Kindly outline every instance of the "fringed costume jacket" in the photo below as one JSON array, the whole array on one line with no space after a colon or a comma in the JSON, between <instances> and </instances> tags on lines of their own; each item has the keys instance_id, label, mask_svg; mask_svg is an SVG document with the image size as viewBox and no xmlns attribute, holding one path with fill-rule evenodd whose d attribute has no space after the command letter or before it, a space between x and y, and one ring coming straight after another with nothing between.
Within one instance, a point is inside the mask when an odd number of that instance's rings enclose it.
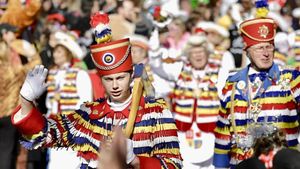
<instances>
[{"instance_id":1,"label":"fringed costume jacket","mask_svg":"<svg viewBox=\"0 0 300 169\"><path fill-rule=\"evenodd\" d=\"M21 142L26 148L33 149L41 147L69 147L78 152L78 156L82 159L81 169L92 168L97 168L98 153L101 141L111 137L113 128L116 124L125 128L129 114L129 105L121 111L116 111L112 110L106 99L100 99L94 102L89 102L82 105L80 109L66 115L58 115L47 119L34 108L26 117L15 123L13 122L23 135ZM137 115L133 132L131 139L133 140L134 153L138 156L141 164L141 168L150 168L154 169L169 168L181 168L181 157L179 151L179 145L177 135L177 129L171 114L167 109L163 100L157 100L142 98L140 104L140 108ZM21 109L18 107L15 112L16 113Z\"/></svg>"},{"instance_id":2,"label":"fringed costume jacket","mask_svg":"<svg viewBox=\"0 0 300 169\"><path fill-rule=\"evenodd\" d=\"M274 127L284 130L286 133L286 139L289 147L296 147L298 144L298 115L300 99L300 72L290 68L280 68L277 64L273 64L269 71L265 72L266 76L262 81L261 86L258 86L257 92L253 96L249 96L251 86L254 85L250 82L251 76L248 74L250 66L243 69L229 77L223 90L224 97L221 103L217 125L215 132L216 139L215 144L214 166L221 168L232 168L242 160L250 157L253 153L251 146L252 145L249 138L256 138L252 135L256 135L255 129L260 129L265 128L264 132L268 132L267 128ZM258 76L262 79L262 74Z\"/></svg>"}]
</instances>

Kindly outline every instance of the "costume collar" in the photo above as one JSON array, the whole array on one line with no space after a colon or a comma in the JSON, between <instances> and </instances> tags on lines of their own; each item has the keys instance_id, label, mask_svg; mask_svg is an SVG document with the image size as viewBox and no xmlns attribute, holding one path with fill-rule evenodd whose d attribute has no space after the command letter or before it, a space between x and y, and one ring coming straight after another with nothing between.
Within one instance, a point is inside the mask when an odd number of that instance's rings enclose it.
<instances>
[{"instance_id":1,"label":"costume collar","mask_svg":"<svg viewBox=\"0 0 300 169\"><path fill-rule=\"evenodd\" d=\"M115 103L111 102L107 99L104 106L105 106L104 110L105 114L104 115L110 114L111 115L112 115L119 112L121 113L127 118L129 117L131 104L132 102L132 95L130 95L130 97L123 103ZM140 114L144 111L141 110L143 110L145 103L144 97L142 97L140 101L139 108L137 113ZM136 122L137 120L139 121L138 117L142 117L141 116L137 116L136 118Z\"/></svg>"},{"instance_id":2,"label":"costume collar","mask_svg":"<svg viewBox=\"0 0 300 169\"><path fill-rule=\"evenodd\" d=\"M228 78L229 81L234 82L242 81L246 82L247 80L247 76L244 76L250 74L248 73L250 68L250 63L249 65L240 71L233 75ZM276 81L278 80L280 76L280 72L279 68L277 64L273 63L272 67L267 71L268 76L272 81Z\"/></svg>"},{"instance_id":3,"label":"costume collar","mask_svg":"<svg viewBox=\"0 0 300 169\"><path fill-rule=\"evenodd\" d=\"M115 111L122 111L131 103L132 99L132 95L131 95L122 103L118 103L111 101L108 99L107 98L107 103L112 110Z\"/></svg>"},{"instance_id":4,"label":"costume collar","mask_svg":"<svg viewBox=\"0 0 300 169\"><path fill-rule=\"evenodd\" d=\"M228 78L229 81L232 82L236 82L236 88L245 100L249 100L248 95L248 78L250 66L250 63L249 65L240 71L233 75ZM267 88L278 81L280 77L280 72L279 68L277 64L273 63L272 67L267 71L268 77L263 82L263 84L257 93L255 97L256 97L260 96L263 92L267 90Z\"/></svg>"}]
</instances>

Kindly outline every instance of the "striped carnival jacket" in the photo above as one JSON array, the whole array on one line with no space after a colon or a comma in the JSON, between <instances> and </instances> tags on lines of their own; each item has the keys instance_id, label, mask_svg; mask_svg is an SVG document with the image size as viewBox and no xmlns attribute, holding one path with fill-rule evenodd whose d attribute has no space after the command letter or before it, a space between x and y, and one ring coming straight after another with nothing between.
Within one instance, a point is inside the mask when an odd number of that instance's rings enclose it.
<instances>
[{"instance_id":1,"label":"striped carnival jacket","mask_svg":"<svg viewBox=\"0 0 300 169\"><path fill-rule=\"evenodd\" d=\"M216 85L218 78L219 68L220 68L217 64L208 63L203 71L204 71L204 76L200 79L196 79L193 75L192 71L194 70L190 64L185 64L182 69L177 81L175 82L175 86L172 93L170 95L172 102L172 107L176 124L179 130L184 132L191 129L193 123L195 122L201 131L209 132L213 132L217 120L219 105L219 100L218 93Z\"/></svg>"},{"instance_id":2,"label":"striped carnival jacket","mask_svg":"<svg viewBox=\"0 0 300 169\"><path fill-rule=\"evenodd\" d=\"M18 128L23 135L20 143L28 149L36 149L40 147L69 147L78 152L78 156L82 158L82 163L79 169L88 169L97 167L98 152L102 140L111 137L113 126L117 125L126 126L130 104L123 111L113 111L110 107L106 99L99 99L99 100L82 104L81 108L72 113L62 115L58 115L47 119L43 116L34 108L29 115L16 123L12 120L13 124ZM131 139L133 140L134 153L138 156L141 163L141 169L181 168L182 162L179 150L179 146L177 134L177 129L171 113L167 108L163 99L156 100L143 97L140 103L140 108L137 114L135 125ZM15 109L14 115L19 112L20 106Z\"/></svg>"},{"instance_id":3,"label":"striped carnival jacket","mask_svg":"<svg viewBox=\"0 0 300 169\"><path fill-rule=\"evenodd\" d=\"M47 83L49 83L49 85L47 88L47 108L51 110L50 111L49 115L54 115L57 113L57 109L55 114L53 114L51 102L57 101L58 103L58 108L60 113L67 114L73 111L77 108L79 107L78 103L80 98L77 92L77 89L76 82L79 69L75 68L69 68L65 70L67 72L64 74L63 80L58 84L56 84L56 76L63 76L63 75L58 74L60 70L56 69L50 69L49 74L47 78ZM59 94L59 96L55 95Z\"/></svg>"},{"instance_id":4,"label":"striped carnival jacket","mask_svg":"<svg viewBox=\"0 0 300 169\"><path fill-rule=\"evenodd\" d=\"M214 165L218 168L233 168L242 160L251 156L253 151L241 148L236 145L236 137L239 136L246 135L247 124L253 122L253 118L251 119L249 115L249 111L250 103L258 103L260 106L260 110L257 117L256 122L261 123L270 123L279 128L284 130L287 134L286 138L289 146L295 148L298 144L298 126L299 128L297 111L299 110L300 96L300 72L291 68L283 68L274 63L268 72L267 78L262 83L262 85L251 101L248 96L249 91L248 82L248 76L249 66L241 70L229 77L223 90L223 99L221 102L219 113L219 117L215 131L216 140L215 145ZM232 103L234 105L233 112L234 116L231 115L230 111ZM235 93L232 94L233 85L235 85ZM233 136L235 131L238 136ZM232 122L234 118L235 127ZM233 101L230 100L234 97Z\"/></svg>"}]
</instances>

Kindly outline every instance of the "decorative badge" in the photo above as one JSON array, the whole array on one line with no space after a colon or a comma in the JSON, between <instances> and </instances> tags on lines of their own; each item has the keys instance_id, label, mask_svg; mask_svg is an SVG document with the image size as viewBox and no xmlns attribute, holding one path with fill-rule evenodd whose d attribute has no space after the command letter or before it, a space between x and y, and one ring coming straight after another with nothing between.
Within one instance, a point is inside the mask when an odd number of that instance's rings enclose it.
<instances>
[{"instance_id":1,"label":"decorative badge","mask_svg":"<svg viewBox=\"0 0 300 169\"><path fill-rule=\"evenodd\" d=\"M255 114L259 114L261 110L262 107L260 103L258 102L254 102L250 105L250 109L251 113Z\"/></svg>"},{"instance_id":2,"label":"decorative badge","mask_svg":"<svg viewBox=\"0 0 300 169\"><path fill-rule=\"evenodd\" d=\"M103 63L107 65L112 65L114 62L115 58L113 54L109 53L105 53L102 58Z\"/></svg>"},{"instance_id":3,"label":"decorative badge","mask_svg":"<svg viewBox=\"0 0 300 169\"><path fill-rule=\"evenodd\" d=\"M258 33L259 33L261 37L266 38L269 33L269 30L267 26L263 25L264 26L259 27Z\"/></svg>"},{"instance_id":4,"label":"decorative badge","mask_svg":"<svg viewBox=\"0 0 300 169\"><path fill-rule=\"evenodd\" d=\"M284 79L280 79L279 82L279 83L281 90L288 90L290 87L290 79L286 78L282 78Z\"/></svg>"},{"instance_id":5,"label":"decorative badge","mask_svg":"<svg viewBox=\"0 0 300 169\"><path fill-rule=\"evenodd\" d=\"M258 102L254 102L252 103L251 103L249 108L250 114L252 117L252 118L256 124L260 111L261 113L262 105Z\"/></svg>"},{"instance_id":6,"label":"decorative badge","mask_svg":"<svg viewBox=\"0 0 300 169\"><path fill-rule=\"evenodd\" d=\"M237 88L241 90L245 89L246 85L245 81L239 81L237 84Z\"/></svg>"}]
</instances>

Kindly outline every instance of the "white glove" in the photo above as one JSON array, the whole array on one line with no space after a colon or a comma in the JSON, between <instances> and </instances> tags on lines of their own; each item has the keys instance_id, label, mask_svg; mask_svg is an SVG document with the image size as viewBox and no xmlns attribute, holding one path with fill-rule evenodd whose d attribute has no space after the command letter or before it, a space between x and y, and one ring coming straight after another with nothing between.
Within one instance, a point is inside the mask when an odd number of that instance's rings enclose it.
<instances>
[{"instance_id":1,"label":"white glove","mask_svg":"<svg viewBox=\"0 0 300 169\"><path fill-rule=\"evenodd\" d=\"M126 159L126 163L129 164L134 160L136 156L133 151L133 145L132 140L128 139L127 140L127 152Z\"/></svg>"},{"instance_id":2,"label":"white glove","mask_svg":"<svg viewBox=\"0 0 300 169\"><path fill-rule=\"evenodd\" d=\"M33 101L41 96L46 89L47 86L45 82L46 76L47 78L48 69L44 68L44 66L42 65L37 65L33 70L28 72L26 77L25 82L24 82L20 92L21 96L28 100L29 101Z\"/></svg>"}]
</instances>

